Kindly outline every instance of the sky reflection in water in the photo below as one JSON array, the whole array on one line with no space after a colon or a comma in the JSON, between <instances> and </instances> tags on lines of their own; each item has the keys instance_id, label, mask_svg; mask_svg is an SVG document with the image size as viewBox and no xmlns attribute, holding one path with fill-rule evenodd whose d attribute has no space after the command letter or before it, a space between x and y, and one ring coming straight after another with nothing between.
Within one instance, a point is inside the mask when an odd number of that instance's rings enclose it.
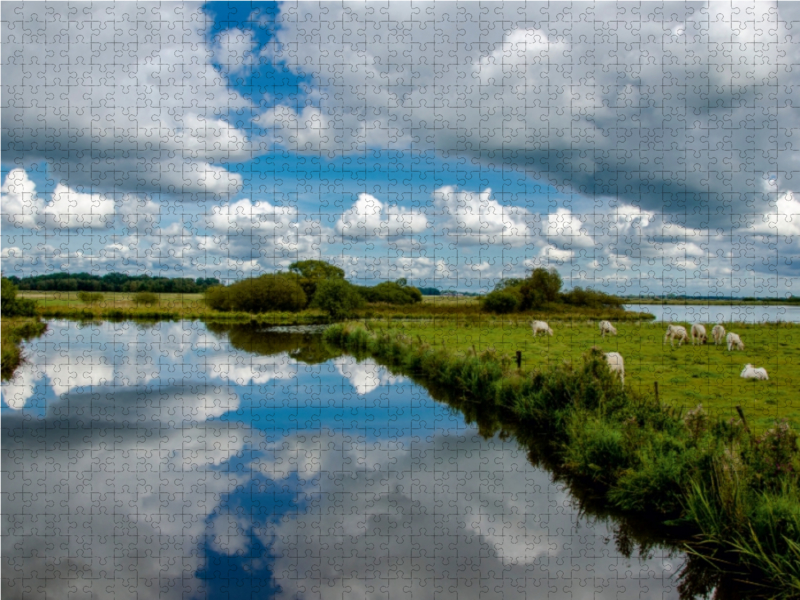
<instances>
[{"instance_id":1,"label":"sky reflection in water","mask_svg":"<svg viewBox=\"0 0 800 600\"><path fill-rule=\"evenodd\" d=\"M431 598L528 597L571 600L614 598L678 598L674 575L682 560L658 553L646 559L621 557L606 526L580 517L568 494L544 471L532 467L515 441L484 440L451 409L432 400L423 388L369 360L359 362L349 356L328 357L319 343L303 348L297 337L242 330L215 333L198 323L162 323L152 326L107 323L84 326L69 321L52 321L47 335L26 345L29 361L3 389L2 419L3 597L224 598ZM277 352L261 356L247 350Z\"/></svg>"}]
</instances>

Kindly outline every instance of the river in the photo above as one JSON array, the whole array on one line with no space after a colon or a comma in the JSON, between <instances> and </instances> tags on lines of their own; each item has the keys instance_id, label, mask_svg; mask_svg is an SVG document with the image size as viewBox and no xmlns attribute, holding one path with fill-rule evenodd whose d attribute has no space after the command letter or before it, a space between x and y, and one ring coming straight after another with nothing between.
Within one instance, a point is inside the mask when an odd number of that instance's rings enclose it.
<instances>
[{"instance_id":1,"label":"river","mask_svg":"<svg viewBox=\"0 0 800 600\"><path fill-rule=\"evenodd\" d=\"M254 331L250 326L209 327L193 322L79 324L71 321L50 321L48 333L24 346L29 359L2 391L2 598L172 598L435 598L659 599L693 598L693 593L679 593L677 575L686 559L682 553L630 537L630 524L581 510L577 501L549 472L530 463L527 450L507 436L481 434L459 411L433 399L424 387L369 360L360 360L327 347L319 334Z\"/></svg>"},{"instance_id":2,"label":"river","mask_svg":"<svg viewBox=\"0 0 800 600\"><path fill-rule=\"evenodd\" d=\"M701 305L626 304L625 310L640 312L647 312L655 315L657 321L681 323L725 323L732 322L757 323L781 321L785 322L800 323L800 306L792 305Z\"/></svg>"}]
</instances>

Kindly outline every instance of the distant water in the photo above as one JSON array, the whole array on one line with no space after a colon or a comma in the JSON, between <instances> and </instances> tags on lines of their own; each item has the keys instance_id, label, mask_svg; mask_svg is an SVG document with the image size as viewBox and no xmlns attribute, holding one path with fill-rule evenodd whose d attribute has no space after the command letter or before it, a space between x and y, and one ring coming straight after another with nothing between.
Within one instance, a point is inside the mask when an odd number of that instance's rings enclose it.
<instances>
[{"instance_id":1,"label":"distant water","mask_svg":"<svg viewBox=\"0 0 800 600\"><path fill-rule=\"evenodd\" d=\"M642 312L647 312L655 315L657 321L670 322L696 322L707 323L730 322L759 323L780 321L796 323L800 322L800 306L788 305L773 305L765 306L743 305L684 305L628 304L623 306L627 310Z\"/></svg>"}]
</instances>

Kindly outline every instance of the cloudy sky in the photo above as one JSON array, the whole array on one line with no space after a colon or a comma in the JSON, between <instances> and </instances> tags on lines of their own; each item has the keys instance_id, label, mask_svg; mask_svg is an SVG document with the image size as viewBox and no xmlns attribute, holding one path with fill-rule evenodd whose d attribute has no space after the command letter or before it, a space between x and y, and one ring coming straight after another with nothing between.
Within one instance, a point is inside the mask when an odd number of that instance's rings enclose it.
<instances>
[{"instance_id":1,"label":"cloudy sky","mask_svg":"<svg viewBox=\"0 0 800 600\"><path fill-rule=\"evenodd\" d=\"M794 150L800 123L793 96L796 78L800 85L800 5L788 3L601 3L392 3L46 3L2 3L2 270L20 276L64 270L234 279L284 268L295 259L322 258L342 266L352 281L369 284L405 276L415 285L475 291L490 289L499 277L520 276L535 266L556 266L568 286L587 285L615 293L800 295L800 224L799 153Z\"/></svg>"}]
</instances>

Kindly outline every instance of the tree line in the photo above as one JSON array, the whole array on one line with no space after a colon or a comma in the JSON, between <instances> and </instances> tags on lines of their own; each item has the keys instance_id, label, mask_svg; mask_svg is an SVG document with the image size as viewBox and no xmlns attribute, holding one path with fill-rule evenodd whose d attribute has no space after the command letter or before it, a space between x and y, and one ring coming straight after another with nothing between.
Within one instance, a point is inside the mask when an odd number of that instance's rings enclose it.
<instances>
[{"instance_id":1,"label":"tree line","mask_svg":"<svg viewBox=\"0 0 800 600\"><path fill-rule=\"evenodd\" d=\"M219 285L220 281L215 278L180 278L154 277L147 275L130 275L114 272L102 276L83 272L79 273L54 273L20 278L16 276L7 277L19 290L48 291L122 292L183 293L202 293L211 286Z\"/></svg>"}]
</instances>

